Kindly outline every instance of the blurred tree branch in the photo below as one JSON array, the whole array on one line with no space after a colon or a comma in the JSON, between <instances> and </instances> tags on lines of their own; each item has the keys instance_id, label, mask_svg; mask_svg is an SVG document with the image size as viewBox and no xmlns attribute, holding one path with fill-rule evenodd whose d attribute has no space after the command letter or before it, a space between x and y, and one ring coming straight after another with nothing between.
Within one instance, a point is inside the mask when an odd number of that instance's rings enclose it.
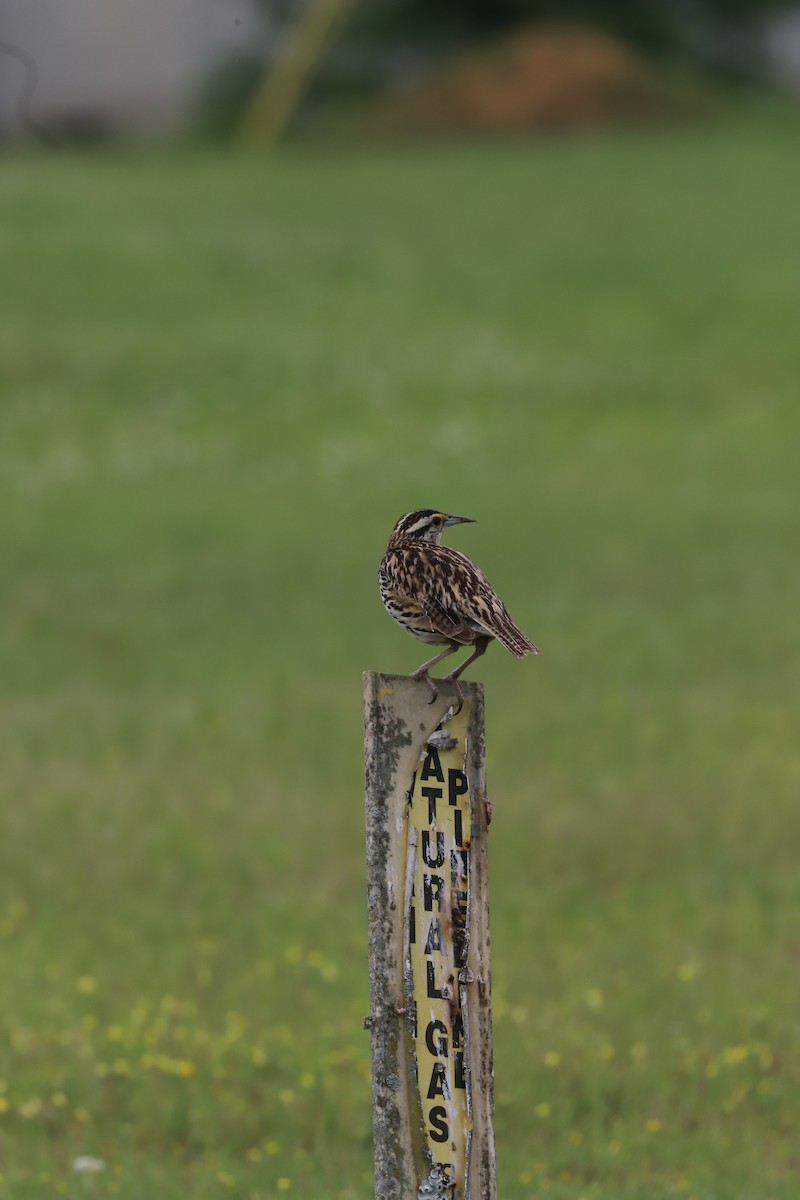
<instances>
[{"instance_id":1,"label":"blurred tree branch","mask_svg":"<svg viewBox=\"0 0 800 1200\"><path fill-rule=\"evenodd\" d=\"M315 69L351 10L355 6L356 0L311 0L300 16L279 56L271 63L263 80L258 87L245 112L240 127L240 139L270 147L278 141L313 76Z\"/></svg>"}]
</instances>

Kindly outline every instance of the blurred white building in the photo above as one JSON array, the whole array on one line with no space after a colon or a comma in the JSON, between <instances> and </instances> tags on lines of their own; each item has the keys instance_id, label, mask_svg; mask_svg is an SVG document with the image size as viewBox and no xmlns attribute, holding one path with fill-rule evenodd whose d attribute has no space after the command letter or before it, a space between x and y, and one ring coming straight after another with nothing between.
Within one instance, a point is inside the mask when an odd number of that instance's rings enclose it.
<instances>
[{"instance_id":1,"label":"blurred white building","mask_svg":"<svg viewBox=\"0 0 800 1200\"><path fill-rule=\"evenodd\" d=\"M203 80L210 69L237 52L256 50L264 43L265 29L251 0L0 0L0 137L29 136L37 128L92 137L110 133L131 136L165 136L184 128Z\"/></svg>"},{"instance_id":2,"label":"blurred white building","mask_svg":"<svg viewBox=\"0 0 800 1200\"><path fill-rule=\"evenodd\" d=\"M775 14L766 25L763 45L769 73L775 83L800 97L800 6Z\"/></svg>"}]
</instances>

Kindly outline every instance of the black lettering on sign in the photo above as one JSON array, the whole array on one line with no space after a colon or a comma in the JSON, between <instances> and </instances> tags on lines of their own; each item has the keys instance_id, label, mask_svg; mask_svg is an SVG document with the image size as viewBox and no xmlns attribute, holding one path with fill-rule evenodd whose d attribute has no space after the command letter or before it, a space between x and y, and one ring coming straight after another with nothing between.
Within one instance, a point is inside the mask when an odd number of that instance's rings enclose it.
<instances>
[{"instance_id":1,"label":"black lettering on sign","mask_svg":"<svg viewBox=\"0 0 800 1200\"><path fill-rule=\"evenodd\" d=\"M454 819L454 833L456 845L459 847L463 847L463 832L462 811L457 807L453 815Z\"/></svg>"},{"instance_id":2,"label":"black lettering on sign","mask_svg":"<svg viewBox=\"0 0 800 1200\"><path fill-rule=\"evenodd\" d=\"M463 795L467 792L467 779L465 773L459 769L450 768L448 771L448 780L449 802L450 806L456 806L458 796Z\"/></svg>"},{"instance_id":3,"label":"black lettering on sign","mask_svg":"<svg viewBox=\"0 0 800 1200\"><path fill-rule=\"evenodd\" d=\"M426 962L427 994L427 998L444 999L445 995L444 989L437 989L435 985L434 963L430 958Z\"/></svg>"},{"instance_id":4,"label":"black lettering on sign","mask_svg":"<svg viewBox=\"0 0 800 1200\"><path fill-rule=\"evenodd\" d=\"M446 1142L449 1136L449 1130L447 1122L447 1113L445 1107L437 1105L430 1110L429 1117L430 1126L429 1135L432 1141L440 1144Z\"/></svg>"},{"instance_id":5,"label":"black lettering on sign","mask_svg":"<svg viewBox=\"0 0 800 1200\"><path fill-rule=\"evenodd\" d=\"M440 831L436 833L436 853L435 858L431 858L431 832L422 830L422 855L424 863L431 867L439 867L443 865L445 860L445 854L444 833Z\"/></svg>"},{"instance_id":6,"label":"black lettering on sign","mask_svg":"<svg viewBox=\"0 0 800 1200\"><path fill-rule=\"evenodd\" d=\"M444 1022L437 1019L430 1021L426 1029L425 1039L427 1049L433 1056L448 1057L447 1028ZM437 1033L440 1035L438 1040L434 1040Z\"/></svg>"},{"instance_id":7,"label":"black lettering on sign","mask_svg":"<svg viewBox=\"0 0 800 1200\"><path fill-rule=\"evenodd\" d=\"M431 746L422 765L420 775L421 781L426 781L433 778L444 784L444 775L439 758L437 750Z\"/></svg>"},{"instance_id":8,"label":"black lettering on sign","mask_svg":"<svg viewBox=\"0 0 800 1200\"><path fill-rule=\"evenodd\" d=\"M428 820L429 824L435 824L437 817L436 806L437 800L443 799L443 788L432 786L430 787L421 787L421 793L428 801Z\"/></svg>"},{"instance_id":9,"label":"black lettering on sign","mask_svg":"<svg viewBox=\"0 0 800 1200\"><path fill-rule=\"evenodd\" d=\"M436 901L438 906L438 911L441 912L443 905L442 890L444 883L443 877L436 875L430 875L425 872L423 880L423 904L425 912L433 912L433 902Z\"/></svg>"},{"instance_id":10,"label":"black lettering on sign","mask_svg":"<svg viewBox=\"0 0 800 1200\"><path fill-rule=\"evenodd\" d=\"M440 1062L436 1062L433 1066L427 1096L428 1099L434 1099L437 1095L445 1099L450 1099L450 1091L444 1064Z\"/></svg>"},{"instance_id":11,"label":"black lettering on sign","mask_svg":"<svg viewBox=\"0 0 800 1200\"><path fill-rule=\"evenodd\" d=\"M461 1047L464 1033L463 1026L463 1019L460 1011L457 1011L454 1018L452 1032L452 1041L454 1049Z\"/></svg>"},{"instance_id":12,"label":"black lettering on sign","mask_svg":"<svg viewBox=\"0 0 800 1200\"><path fill-rule=\"evenodd\" d=\"M463 1051L454 1051L454 1087L466 1090L466 1084L464 1072L464 1060Z\"/></svg>"},{"instance_id":13,"label":"black lettering on sign","mask_svg":"<svg viewBox=\"0 0 800 1200\"><path fill-rule=\"evenodd\" d=\"M436 917L431 920L428 934L425 945L424 953L429 955L435 951L443 951L443 934L440 922Z\"/></svg>"}]
</instances>

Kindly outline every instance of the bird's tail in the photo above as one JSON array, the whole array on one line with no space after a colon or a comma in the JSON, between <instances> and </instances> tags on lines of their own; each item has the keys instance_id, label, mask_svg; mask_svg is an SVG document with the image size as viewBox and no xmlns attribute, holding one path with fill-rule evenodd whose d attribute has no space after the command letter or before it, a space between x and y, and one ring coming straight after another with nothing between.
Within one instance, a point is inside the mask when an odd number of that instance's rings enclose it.
<instances>
[{"instance_id":1,"label":"bird's tail","mask_svg":"<svg viewBox=\"0 0 800 1200\"><path fill-rule=\"evenodd\" d=\"M496 622L493 630L496 637L515 657L523 657L529 654L539 654L539 649L513 622L506 613L503 619Z\"/></svg>"}]
</instances>

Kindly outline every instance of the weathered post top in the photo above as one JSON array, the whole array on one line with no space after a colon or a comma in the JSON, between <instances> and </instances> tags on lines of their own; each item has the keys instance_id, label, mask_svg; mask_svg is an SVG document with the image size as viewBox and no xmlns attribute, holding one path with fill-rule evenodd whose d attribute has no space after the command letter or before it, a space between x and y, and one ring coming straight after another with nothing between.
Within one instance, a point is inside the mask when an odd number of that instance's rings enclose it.
<instances>
[{"instance_id":1,"label":"weathered post top","mask_svg":"<svg viewBox=\"0 0 800 1200\"><path fill-rule=\"evenodd\" d=\"M496 1200L489 941L483 688L479 683L462 683L464 705L455 711L449 688L432 704L428 685L409 677L367 672L364 677L367 854L374 1133L376 1200Z\"/></svg>"}]
</instances>

